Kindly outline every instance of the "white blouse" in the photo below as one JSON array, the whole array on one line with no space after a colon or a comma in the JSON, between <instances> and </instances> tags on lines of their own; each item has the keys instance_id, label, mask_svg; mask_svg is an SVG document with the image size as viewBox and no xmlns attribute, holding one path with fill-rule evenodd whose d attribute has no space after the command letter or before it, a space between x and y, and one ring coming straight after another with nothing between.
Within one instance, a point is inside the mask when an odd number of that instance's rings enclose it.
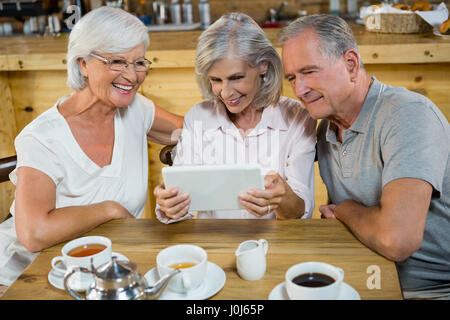
<instances>
[{"instance_id":1,"label":"white blouse","mask_svg":"<svg viewBox=\"0 0 450 320\"><path fill-rule=\"evenodd\" d=\"M14 141L17 154L17 167L10 175L10 180L15 185L17 181L17 169L24 166L35 168L50 177L56 185L56 208L93 204L109 200L117 201L133 215L138 218L142 216L147 197L148 187L148 158L147 135L151 128L154 118L154 105L152 101L141 95L137 94L131 105L127 107L118 109L114 119L114 144L111 164L101 168L87 156L77 143L66 120L58 111L57 106L68 97L62 98L51 108L44 112L24 128ZM10 211L13 217L0 224L0 284L9 284L15 280L36 255L28 252L17 239L14 220L15 208L15 202L13 202Z\"/></svg>"},{"instance_id":2,"label":"white blouse","mask_svg":"<svg viewBox=\"0 0 450 320\"><path fill-rule=\"evenodd\" d=\"M262 166L264 175L271 170L276 171L288 183L291 188L305 203L305 213L301 218L311 218L314 208L314 177L315 133L316 123L298 101L283 96L277 105L266 107L263 112L260 122L243 138L238 129L230 120L223 105L210 101L204 101L196 105L185 115L183 131L180 140L177 145L176 154L173 165L198 165L258 163ZM235 211L199 211L197 218L244 219L258 218L244 210ZM156 206L156 214L158 219L164 223L170 223L194 217L197 212L190 212L183 218L176 220L170 219ZM273 211L261 218L277 218Z\"/></svg>"}]
</instances>

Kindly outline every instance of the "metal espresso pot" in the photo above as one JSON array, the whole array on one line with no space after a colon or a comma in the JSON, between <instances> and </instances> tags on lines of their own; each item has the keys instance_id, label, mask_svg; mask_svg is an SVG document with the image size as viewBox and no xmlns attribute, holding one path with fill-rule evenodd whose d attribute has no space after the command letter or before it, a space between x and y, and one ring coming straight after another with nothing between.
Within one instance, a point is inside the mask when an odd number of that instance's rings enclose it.
<instances>
[{"instance_id":1,"label":"metal espresso pot","mask_svg":"<svg viewBox=\"0 0 450 320\"><path fill-rule=\"evenodd\" d=\"M117 261L117 257L112 257L111 261L100 266L96 269L93 265L91 259L91 267L92 271L81 267L75 268L64 277L64 287L76 300L84 300L82 296L68 286L70 277L77 272L90 273L94 275L94 280L86 292L86 300L155 300L162 294L171 278L181 271L176 269L171 273L164 276L156 283L152 286L148 286L147 282L144 277L140 275L135 264L129 261Z\"/></svg>"}]
</instances>

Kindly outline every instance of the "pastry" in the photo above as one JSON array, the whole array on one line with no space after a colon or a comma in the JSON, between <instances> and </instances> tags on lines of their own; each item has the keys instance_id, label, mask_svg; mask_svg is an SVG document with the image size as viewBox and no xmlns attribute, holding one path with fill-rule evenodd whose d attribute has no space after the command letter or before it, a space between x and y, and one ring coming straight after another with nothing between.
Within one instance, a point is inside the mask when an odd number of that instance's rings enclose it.
<instances>
[{"instance_id":1,"label":"pastry","mask_svg":"<svg viewBox=\"0 0 450 320\"><path fill-rule=\"evenodd\" d=\"M393 5L392 6L392 7L400 10L410 11L411 10L408 6L408 5L402 3L398 3Z\"/></svg>"},{"instance_id":2,"label":"pastry","mask_svg":"<svg viewBox=\"0 0 450 320\"><path fill-rule=\"evenodd\" d=\"M411 8L412 11L429 11L431 10L431 6L429 2L421 0L419 1L414 2Z\"/></svg>"},{"instance_id":3,"label":"pastry","mask_svg":"<svg viewBox=\"0 0 450 320\"><path fill-rule=\"evenodd\" d=\"M443 22L440 26L439 30L441 34L445 34L450 35L450 19L447 19L447 20Z\"/></svg>"}]
</instances>

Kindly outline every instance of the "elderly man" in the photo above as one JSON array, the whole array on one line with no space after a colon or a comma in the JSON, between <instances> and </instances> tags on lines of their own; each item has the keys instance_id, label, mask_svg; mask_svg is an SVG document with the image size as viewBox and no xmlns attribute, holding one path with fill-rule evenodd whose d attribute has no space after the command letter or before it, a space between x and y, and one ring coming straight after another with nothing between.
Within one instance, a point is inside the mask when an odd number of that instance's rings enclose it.
<instances>
[{"instance_id":1,"label":"elderly man","mask_svg":"<svg viewBox=\"0 0 450 320\"><path fill-rule=\"evenodd\" d=\"M282 56L285 74L298 98L313 118L322 120L318 128L317 144L320 174L327 187L330 204L320 207L323 218L338 218L367 246L396 263L403 292L405 298L450 298L450 126L445 117L429 99L408 90L383 84L364 70L354 37L350 28L341 18L328 15L313 15L298 19L281 31L279 39L283 46Z\"/></svg>"}]
</instances>

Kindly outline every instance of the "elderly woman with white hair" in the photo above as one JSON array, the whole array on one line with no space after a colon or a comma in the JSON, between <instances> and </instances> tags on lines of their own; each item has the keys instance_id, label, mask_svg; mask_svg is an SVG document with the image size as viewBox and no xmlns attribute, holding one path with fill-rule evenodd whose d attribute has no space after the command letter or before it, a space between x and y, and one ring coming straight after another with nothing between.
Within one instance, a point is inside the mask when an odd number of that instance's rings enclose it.
<instances>
[{"instance_id":1,"label":"elderly woman with white hair","mask_svg":"<svg viewBox=\"0 0 450 320\"><path fill-rule=\"evenodd\" d=\"M290 218L311 218L314 206L314 188L315 122L296 100L281 96L283 73L281 59L261 28L247 15L239 13L232 13L223 16L202 33L198 40L196 60L196 70L198 83L203 95L206 100L196 105L185 115L183 132L177 150L174 165L230 164L257 163L262 166L265 177L265 190L251 189L239 195L239 200L244 210L232 211L204 211L198 212L197 218L230 218L234 219L271 218L283 219ZM156 214L159 220L165 223L170 223L194 217L196 213L189 210L190 198L188 194L178 192L176 188L166 189L163 183L154 189L157 203Z\"/></svg>"},{"instance_id":2,"label":"elderly woman with white hair","mask_svg":"<svg viewBox=\"0 0 450 320\"><path fill-rule=\"evenodd\" d=\"M141 217L145 206L148 188L148 162L147 143L148 139L164 144L172 144L172 131L182 127L183 118L165 111L136 92L144 80L150 63L144 56L149 43L148 33L144 24L132 15L120 9L101 7L85 15L74 27L69 38L67 58L68 66L68 86L75 90L71 95L62 98L51 108L43 113L24 128L15 140L18 161L17 167L10 175L10 179L16 186L15 200L11 207L12 217L0 224L0 284L10 285L36 256L37 252L61 242L75 238L103 223L113 219Z\"/></svg>"}]
</instances>

